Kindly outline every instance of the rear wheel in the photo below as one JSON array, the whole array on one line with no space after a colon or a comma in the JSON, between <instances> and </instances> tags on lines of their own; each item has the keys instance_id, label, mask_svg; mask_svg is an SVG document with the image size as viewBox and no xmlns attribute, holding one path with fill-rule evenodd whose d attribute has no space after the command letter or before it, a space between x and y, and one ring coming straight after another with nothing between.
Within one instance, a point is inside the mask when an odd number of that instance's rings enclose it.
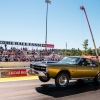
<instances>
[{"instance_id":1,"label":"rear wheel","mask_svg":"<svg viewBox=\"0 0 100 100\"><path fill-rule=\"evenodd\" d=\"M98 73L98 75L94 78L94 82L99 85L100 83L100 73Z\"/></svg>"},{"instance_id":2,"label":"rear wheel","mask_svg":"<svg viewBox=\"0 0 100 100\"><path fill-rule=\"evenodd\" d=\"M39 76L39 80L42 82L47 82L51 79L49 77L45 77Z\"/></svg>"},{"instance_id":3,"label":"rear wheel","mask_svg":"<svg viewBox=\"0 0 100 100\"><path fill-rule=\"evenodd\" d=\"M59 73L55 79L55 83L57 87L62 88L66 88L67 87L69 82L69 78L67 74L62 72L63 73Z\"/></svg>"}]
</instances>

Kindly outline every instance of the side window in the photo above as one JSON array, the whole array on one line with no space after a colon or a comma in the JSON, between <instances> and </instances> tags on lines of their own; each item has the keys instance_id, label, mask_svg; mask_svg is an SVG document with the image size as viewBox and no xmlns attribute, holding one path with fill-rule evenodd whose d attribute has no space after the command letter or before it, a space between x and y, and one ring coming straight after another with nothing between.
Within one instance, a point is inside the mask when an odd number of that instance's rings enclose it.
<instances>
[{"instance_id":1,"label":"side window","mask_svg":"<svg viewBox=\"0 0 100 100\"><path fill-rule=\"evenodd\" d=\"M82 58L79 63L79 65L83 66L87 66L88 64L87 60L85 59L87 58Z\"/></svg>"},{"instance_id":2,"label":"side window","mask_svg":"<svg viewBox=\"0 0 100 100\"><path fill-rule=\"evenodd\" d=\"M98 65L94 63L91 59L87 59L88 63L88 66L98 66Z\"/></svg>"}]
</instances>

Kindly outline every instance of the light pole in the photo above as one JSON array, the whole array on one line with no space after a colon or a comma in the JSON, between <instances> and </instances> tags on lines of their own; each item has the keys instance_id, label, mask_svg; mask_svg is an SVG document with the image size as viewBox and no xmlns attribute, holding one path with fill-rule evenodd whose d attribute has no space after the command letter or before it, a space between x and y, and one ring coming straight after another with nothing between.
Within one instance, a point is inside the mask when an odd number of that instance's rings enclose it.
<instances>
[{"instance_id":1,"label":"light pole","mask_svg":"<svg viewBox=\"0 0 100 100\"><path fill-rule=\"evenodd\" d=\"M67 50L67 41L66 44L65 54L66 56Z\"/></svg>"},{"instance_id":2,"label":"light pole","mask_svg":"<svg viewBox=\"0 0 100 100\"><path fill-rule=\"evenodd\" d=\"M47 6L46 17L46 34L45 39L46 49L47 47L47 24L48 12L48 4L51 4L51 1L49 0L45 0L46 4L47 2Z\"/></svg>"}]
</instances>

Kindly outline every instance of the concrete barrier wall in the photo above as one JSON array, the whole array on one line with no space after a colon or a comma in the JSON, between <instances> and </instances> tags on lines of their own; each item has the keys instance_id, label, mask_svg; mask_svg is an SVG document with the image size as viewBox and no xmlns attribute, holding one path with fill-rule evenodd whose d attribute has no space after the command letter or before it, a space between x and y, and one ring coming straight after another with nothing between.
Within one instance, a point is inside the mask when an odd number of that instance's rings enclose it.
<instances>
[{"instance_id":1,"label":"concrete barrier wall","mask_svg":"<svg viewBox=\"0 0 100 100\"><path fill-rule=\"evenodd\" d=\"M0 68L10 68L23 67L29 67L30 66L30 62L0 62Z\"/></svg>"},{"instance_id":2,"label":"concrete barrier wall","mask_svg":"<svg viewBox=\"0 0 100 100\"><path fill-rule=\"evenodd\" d=\"M0 75L1 79L3 77L16 77L23 76L36 75L33 73L32 75L29 65L30 67L30 62L0 62Z\"/></svg>"}]
</instances>

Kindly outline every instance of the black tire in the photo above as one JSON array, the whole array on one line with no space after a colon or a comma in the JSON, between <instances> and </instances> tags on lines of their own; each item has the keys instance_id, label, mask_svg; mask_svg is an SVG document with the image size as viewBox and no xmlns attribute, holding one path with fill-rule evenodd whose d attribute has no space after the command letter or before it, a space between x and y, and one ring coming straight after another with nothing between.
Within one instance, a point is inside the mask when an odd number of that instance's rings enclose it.
<instances>
[{"instance_id":1,"label":"black tire","mask_svg":"<svg viewBox=\"0 0 100 100\"><path fill-rule=\"evenodd\" d=\"M80 83L84 81L82 79L78 79L78 80L76 81Z\"/></svg>"},{"instance_id":2,"label":"black tire","mask_svg":"<svg viewBox=\"0 0 100 100\"><path fill-rule=\"evenodd\" d=\"M100 85L100 74L99 72L93 80L97 85Z\"/></svg>"},{"instance_id":3,"label":"black tire","mask_svg":"<svg viewBox=\"0 0 100 100\"><path fill-rule=\"evenodd\" d=\"M42 82L47 82L51 79L49 77L45 77L39 76L39 80Z\"/></svg>"},{"instance_id":4,"label":"black tire","mask_svg":"<svg viewBox=\"0 0 100 100\"><path fill-rule=\"evenodd\" d=\"M63 73L60 73L56 76L55 81L55 83L58 88L62 88L62 89L67 87L69 82L69 78L67 74L68 73L61 72Z\"/></svg>"}]
</instances>

